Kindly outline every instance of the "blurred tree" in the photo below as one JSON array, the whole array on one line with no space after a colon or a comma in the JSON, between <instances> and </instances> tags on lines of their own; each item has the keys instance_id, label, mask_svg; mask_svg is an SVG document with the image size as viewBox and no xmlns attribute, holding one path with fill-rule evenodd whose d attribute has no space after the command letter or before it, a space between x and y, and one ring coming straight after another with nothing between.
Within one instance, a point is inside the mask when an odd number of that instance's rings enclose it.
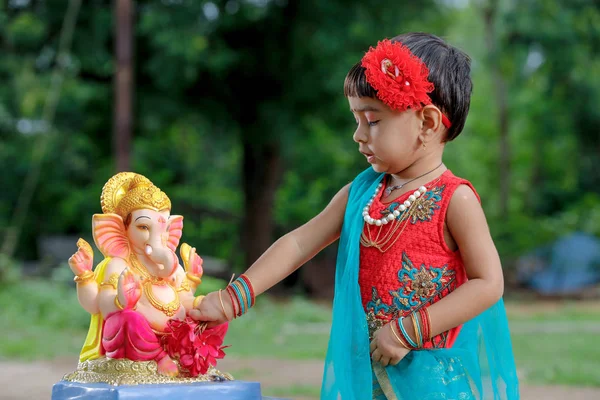
<instances>
[{"instance_id":1,"label":"blurred tree","mask_svg":"<svg viewBox=\"0 0 600 400\"><path fill-rule=\"evenodd\" d=\"M135 2L133 135L131 169L146 175L171 196L174 212L186 215L185 240L197 246L200 253L226 258L245 268L280 234L301 224L321 210L337 190L366 166L351 138L355 124L341 91L345 73L376 40L408 31L429 31L446 37L473 56L474 96L465 132L448 149L444 160L456 173L472 180L482 195L502 255L516 255L567 230L582 229L598 233L600 215L592 210L600 204L598 171L600 111L594 105L600 93L598 47L600 15L594 1L497 1L492 23L493 58L486 42L485 8L490 0L406 2L400 6L368 0L293 1L279 0L142 0ZM36 235L90 232L90 216L99 211L99 195L103 184L115 171L111 137L115 64L113 2L106 0L86 1L80 12L48 152L19 247L19 258L34 258ZM48 89L66 4L63 0L0 1L0 141L0 169L11 171L0 179L0 234L7 224L28 169L32 150L43 131L40 118ZM498 104L493 76L503 78L505 106ZM500 139L512 145L501 154Z\"/></svg>"}]
</instances>

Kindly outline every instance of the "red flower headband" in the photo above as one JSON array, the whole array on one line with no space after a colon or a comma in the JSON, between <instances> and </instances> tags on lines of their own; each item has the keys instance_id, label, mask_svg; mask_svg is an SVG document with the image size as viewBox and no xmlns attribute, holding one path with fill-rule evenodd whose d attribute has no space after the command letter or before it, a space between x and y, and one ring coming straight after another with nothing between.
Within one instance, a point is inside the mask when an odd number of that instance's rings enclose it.
<instances>
[{"instance_id":1,"label":"red flower headband","mask_svg":"<svg viewBox=\"0 0 600 400\"><path fill-rule=\"evenodd\" d=\"M366 69L365 73L367 81L377 92L377 97L392 109L399 111L404 111L409 108L417 110L432 103L431 99L428 94L434 90L434 84L428 81L429 70L422 60L412 54L408 48L400 43L386 39L379 42L375 48L371 47L362 60L362 66ZM442 113L442 122L446 128L450 128L452 122Z\"/></svg>"}]
</instances>

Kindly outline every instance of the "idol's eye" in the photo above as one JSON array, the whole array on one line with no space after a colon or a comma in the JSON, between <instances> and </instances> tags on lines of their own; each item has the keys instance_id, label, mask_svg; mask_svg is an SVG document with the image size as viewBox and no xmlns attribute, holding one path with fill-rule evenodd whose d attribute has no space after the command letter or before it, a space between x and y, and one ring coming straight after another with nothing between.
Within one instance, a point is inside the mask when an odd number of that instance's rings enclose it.
<instances>
[{"instance_id":1,"label":"idol's eye","mask_svg":"<svg viewBox=\"0 0 600 400\"><path fill-rule=\"evenodd\" d=\"M148 231L149 229L150 228L146 225L138 225L137 228L143 231Z\"/></svg>"}]
</instances>

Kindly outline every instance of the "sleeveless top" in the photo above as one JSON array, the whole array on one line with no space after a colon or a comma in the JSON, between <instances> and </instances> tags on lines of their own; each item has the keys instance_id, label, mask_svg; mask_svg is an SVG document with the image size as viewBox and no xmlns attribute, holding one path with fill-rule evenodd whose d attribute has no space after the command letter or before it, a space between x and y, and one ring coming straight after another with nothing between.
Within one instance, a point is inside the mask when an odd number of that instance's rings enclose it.
<instances>
[{"instance_id":1,"label":"sleeveless top","mask_svg":"<svg viewBox=\"0 0 600 400\"><path fill-rule=\"evenodd\" d=\"M464 282L464 268L457 255L446 249L443 240L443 223L450 198L458 185L468 183L446 172L428 196L430 206L425 213L416 213L414 221L410 220L395 246L382 256L376 255L386 262L387 275L379 275L379 270L361 244L361 234L364 230L363 211L384 175L376 172L370 167L356 177L350 187L338 249L331 331L324 367L321 400L365 400L375 396L373 381L374 373L387 399L408 400L457 399L466 400L519 400L518 382L504 303L500 300L478 316L464 323L454 340L450 332L445 338L445 348L425 349L409 352L398 365L383 367L371 360L369 330L365 309L373 297L373 288L378 290L373 304L373 312L382 317L394 309L395 299L404 312L428 301L436 301ZM434 267L444 271L454 271L454 283L444 290L419 292L414 284L419 282L418 272L428 273L435 288L448 272L435 275ZM426 227L424 233L416 229ZM430 279L423 279L422 283L428 283Z\"/></svg>"},{"instance_id":2,"label":"sleeveless top","mask_svg":"<svg viewBox=\"0 0 600 400\"><path fill-rule=\"evenodd\" d=\"M447 211L454 191L461 185L468 185L476 193L471 183L454 175L448 170L425 185L426 191L414 204L415 209L410 217L404 211L391 223L379 227L364 223L363 234L383 238L391 229L397 229L395 235L401 232L394 244L384 252L375 247L360 246L359 282L362 302L367 318L370 337L378 329L394 318L405 317L422 307L426 307L438 301L467 281L466 271L459 251L449 249L444 238L444 227ZM393 211L413 194L413 190L401 195L391 202L387 203L381 202L386 185L382 185L368 212L373 219L379 219ZM452 346L461 328L460 326L436 336L424 344L424 348L444 348Z\"/></svg>"}]
</instances>

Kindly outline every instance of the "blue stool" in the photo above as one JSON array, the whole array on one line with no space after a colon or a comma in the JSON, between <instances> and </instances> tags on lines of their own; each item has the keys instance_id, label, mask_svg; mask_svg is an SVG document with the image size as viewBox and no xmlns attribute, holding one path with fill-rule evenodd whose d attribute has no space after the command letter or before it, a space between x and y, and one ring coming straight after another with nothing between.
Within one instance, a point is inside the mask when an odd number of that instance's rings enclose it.
<instances>
[{"instance_id":1,"label":"blue stool","mask_svg":"<svg viewBox=\"0 0 600 400\"><path fill-rule=\"evenodd\" d=\"M51 400L58 400L144 400L165 399L188 400L277 400L273 398L262 397L259 382L232 381L218 382L203 382L184 384L150 384L113 386L105 383L81 383L61 381L53 386Z\"/></svg>"}]
</instances>

